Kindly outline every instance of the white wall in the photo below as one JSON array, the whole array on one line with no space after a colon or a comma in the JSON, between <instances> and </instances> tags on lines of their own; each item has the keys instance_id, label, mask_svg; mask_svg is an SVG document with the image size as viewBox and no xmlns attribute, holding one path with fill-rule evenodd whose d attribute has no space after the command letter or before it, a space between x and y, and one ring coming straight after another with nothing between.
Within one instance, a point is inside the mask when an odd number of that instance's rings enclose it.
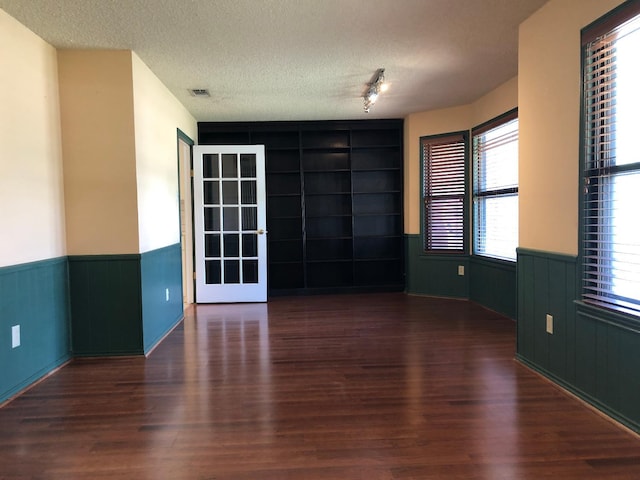
<instances>
[{"instance_id":1,"label":"white wall","mask_svg":"<svg viewBox=\"0 0 640 480\"><path fill-rule=\"evenodd\" d=\"M150 70L134 52L132 56L133 64L133 82L138 211L139 251L142 253L180 242L178 160L177 128L181 130L195 141L197 134L197 122Z\"/></svg>"},{"instance_id":2,"label":"white wall","mask_svg":"<svg viewBox=\"0 0 640 480\"><path fill-rule=\"evenodd\" d=\"M66 254L61 143L56 50L0 9L0 241L0 267L62 256Z\"/></svg>"}]
</instances>

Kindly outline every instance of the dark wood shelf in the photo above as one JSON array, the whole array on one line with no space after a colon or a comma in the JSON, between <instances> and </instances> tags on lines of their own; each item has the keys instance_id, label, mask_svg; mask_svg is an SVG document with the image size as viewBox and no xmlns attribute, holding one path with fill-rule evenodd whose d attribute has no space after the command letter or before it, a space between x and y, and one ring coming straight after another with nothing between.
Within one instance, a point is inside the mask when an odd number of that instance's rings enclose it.
<instances>
[{"instance_id":1,"label":"dark wood shelf","mask_svg":"<svg viewBox=\"0 0 640 480\"><path fill-rule=\"evenodd\" d=\"M382 168L354 168L350 170L353 172L372 172L397 171L397 172L401 171L401 169L397 167L386 167Z\"/></svg>"},{"instance_id":2,"label":"dark wood shelf","mask_svg":"<svg viewBox=\"0 0 640 480\"><path fill-rule=\"evenodd\" d=\"M307 193L306 192L305 197L314 197L329 196L342 195L351 197L351 192L345 191L336 191L334 192L325 192L311 193Z\"/></svg>"},{"instance_id":3,"label":"dark wood shelf","mask_svg":"<svg viewBox=\"0 0 640 480\"><path fill-rule=\"evenodd\" d=\"M308 214L304 216L307 219L311 219L311 220L315 219L336 218L351 218L354 216L350 214L334 214L316 215L312 215Z\"/></svg>"},{"instance_id":4,"label":"dark wood shelf","mask_svg":"<svg viewBox=\"0 0 640 480\"><path fill-rule=\"evenodd\" d=\"M267 196L267 198L274 197L272 198L283 197L300 197L301 195L301 193L268 193Z\"/></svg>"},{"instance_id":5,"label":"dark wood shelf","mask_svg":"<svg viewBox=\"0 0 640 480\"><path fill-rule=\"evenodd\" d=\"M271 295L338 292L402 290L404 286L403 183L403 120L360 120L354 121L273 122L226 123L204 122L198 124L200 144L249 143L265 144L266 150L268 255L269 291Z\"/></svg>"},{"instance_id":6,"label":"dark wood shelf","mask_svg":"<svg viewBox=\"0 0 640 480\"><path fill-rule=\"evenodd\" d=\"M401 148L400 144L385 145L383 144L369 144L371 145L362 146L352 145L351 148L352 151L371 150L375 149L376 150L387 150L392 151Z\"/></svg>"}]
</instances>

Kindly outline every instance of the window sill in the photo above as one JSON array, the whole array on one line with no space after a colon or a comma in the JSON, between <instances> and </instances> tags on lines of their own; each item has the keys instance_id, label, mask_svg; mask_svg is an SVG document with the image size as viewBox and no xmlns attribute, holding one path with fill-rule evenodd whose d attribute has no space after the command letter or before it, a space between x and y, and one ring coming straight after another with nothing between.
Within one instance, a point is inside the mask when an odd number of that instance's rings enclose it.
<instances>
[{"instance_id":1,"label":"window sill","mask_svg":"<svg viewBox=\"0 0 640 480\"><path fill-rule=\"evenodd\" d=\"M616 308L609 305L600 304L596 302L579 300L574 301L576 308L577 315L590 318L599 322L614 326L640 334L640 316L632 313L622 308Z\"/></svg>"},{"instance_id":2,"label":"window sill","mask_svg":"<svg viewBox=\"0 0 640 480\"><path fill-rule=\"evenodd\" d=\"M501 265L509 267L514 267L517 263L517 259L508 259L489 256L478 254L473 254L471 257L472 260L481 263L487 263L495 265Z\"/></svg>"}]
</instances>

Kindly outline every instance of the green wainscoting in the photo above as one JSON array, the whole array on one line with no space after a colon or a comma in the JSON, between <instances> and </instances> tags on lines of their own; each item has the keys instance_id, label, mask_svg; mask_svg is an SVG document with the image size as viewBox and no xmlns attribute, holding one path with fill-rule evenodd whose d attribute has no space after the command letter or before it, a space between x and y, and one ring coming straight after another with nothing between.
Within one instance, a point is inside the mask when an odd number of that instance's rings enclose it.
<instances>
[{"instance_id":1,"label":"green wainscoting","mask_svg":"<svg viewBox=\"0 0 640 480\"><path fill-rule=\"evenodd\" d=\"M640 433L640 322L629 316L617 314L576 301L579 296L579 269L576 257L524 249L518 249L518 301L517 356L520 361L553 380L565 388L632 429ZM546 332L546 314L553 315L553 335Z\"/></svg>"},{"instance_id":2,"label":"green wainscoting","mask_svg":"<svg viewBox=\"0 0 640 480\"><path fill-rule=\"evenodd\" d=\"M406 261L406 293L468 299L513 319L517 317L517 284L516 263L466 255L442 255L424 254L421 235L405 235ZM464 267L464 276L458 275L459 265Z\"/></svg>"},{"instance_id":3,"label":"green wainscoting","mask_svg":"<svg viewBox=\"0 0 640 480\"><path fill-rule=\"evenodd\" d=\"M67 258L63 257L25 264L0 268L0 403L12 397L32 383L67 361L71 358L70 324ZM20 346L12 349L12 328L15 324L20 326Z\"/></svg>"},{"instance_id":4,"label":"green wainscoting","mask_svg":"<svg viewBox=\"0 0 640 480\"><path fill-rule=\"evenodd\" d=\"M142 308L142 318L144 345L144 353L149 352L183 317L181 250L180 244L176 244L141 254Z\"/></svg>"},{"instance_id":5,"label":"green wainscoting","mask_svg":"<svg viewBox=\"0 0 640 480\"><path fill-rule=\"evenodd\" d=\"M181 253L180 244L176 244L140 254L76 256L69 256L69 266L73 352L77 356L137 355L147 353L180 321L183 315L181 265Z\"/></svg>"},{"instance_id":6,"label":"green wainscoting","mask_svg":"<svg viewBox=\"0 0 640 480\"><path fill-rule=\"evenodd\" d=\"M477 256L471 256L469 271L469 291L471 300L514 320L517 318L517 285L516 262L501 261Z\"/></svg>"},{"instance_id":7,"label":"green wainscoting","mask_svg":"<svg viewBox=\"0 0 640 480\"><path fill-rule=\"evenodd\" d=\"M119 255L69 256L69 265L73 355L80 356L133 355L144 353L143 344L140 255L136 254Z\"/></svg>"},{"instance_id":8,"label":"green wainscoting","mask_svg":"<svg viewBox=\"0 0 640 480\"><path fill-rule=\"evenodd\" d=\"M405 235L406 255L406 263L405 267L406 277L406 293L413 294L469 299L469 255L436 255L424 253L420 235L413 234ZM465 271L463 276L458 275L458 266L463 266Z\"/></svg>"},{"instance_id":9,"label":"green wainscoting","mask_svg":"<svg viewBox=\"0 0 640 480\"><path fill-rule=\"evenodd\" d=\"M587 399L621 422L640 432L640 322L629 317L578 302L576 302L576 371L575 386Z\"/></svg>"},{"instance_id":10,"label":"green wainscoting","mask_svg":"<svg viewBox=\"0 0 640 480\"><path fill-rule=\"evenodd\" d=\"M575 313L576 283L577 279L576 266L576 257L522 249L518 249L518 311L517 352L519 357L554 375L572 381L575 377L575 340L576 336ZM546 314L553 315L553 335L546 333Z\"/></svg>"}]
</instances>

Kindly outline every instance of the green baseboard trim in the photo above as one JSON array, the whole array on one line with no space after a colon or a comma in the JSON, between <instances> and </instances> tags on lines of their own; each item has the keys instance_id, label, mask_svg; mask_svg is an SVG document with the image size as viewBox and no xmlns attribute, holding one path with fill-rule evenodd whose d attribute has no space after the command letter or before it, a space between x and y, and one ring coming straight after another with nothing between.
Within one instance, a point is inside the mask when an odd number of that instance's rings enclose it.
<instances>
[{"instance_id":1,"label":"green baseboard trim","mask_svg":"<svg viewBox=\"0 0 640 480\"><path fill-rule=\"evenodd\" d=\"M54 372L59 368L65 365L73 359L73 357L70 353L44 366L27 378L21 380L18 384L14 385L8 390L0 392L0 407L2 407L5 402L8 402L19 396L37 382Z\"/></svg>"},{"instance_id":2,"label":"green baseboard trim","mask_svg":"<svg viewBox=\"0 0 640 480\"><path fill-rule=\"evenodd\" d=\"M564 390L590 405L617 422L637 433L640 433L640 422L630 418L603 403L596 398L581 390L574 385L555 375L518 354L516 354L516 360L528 368L548 379Z\"/></svg>"}]
</instances>

